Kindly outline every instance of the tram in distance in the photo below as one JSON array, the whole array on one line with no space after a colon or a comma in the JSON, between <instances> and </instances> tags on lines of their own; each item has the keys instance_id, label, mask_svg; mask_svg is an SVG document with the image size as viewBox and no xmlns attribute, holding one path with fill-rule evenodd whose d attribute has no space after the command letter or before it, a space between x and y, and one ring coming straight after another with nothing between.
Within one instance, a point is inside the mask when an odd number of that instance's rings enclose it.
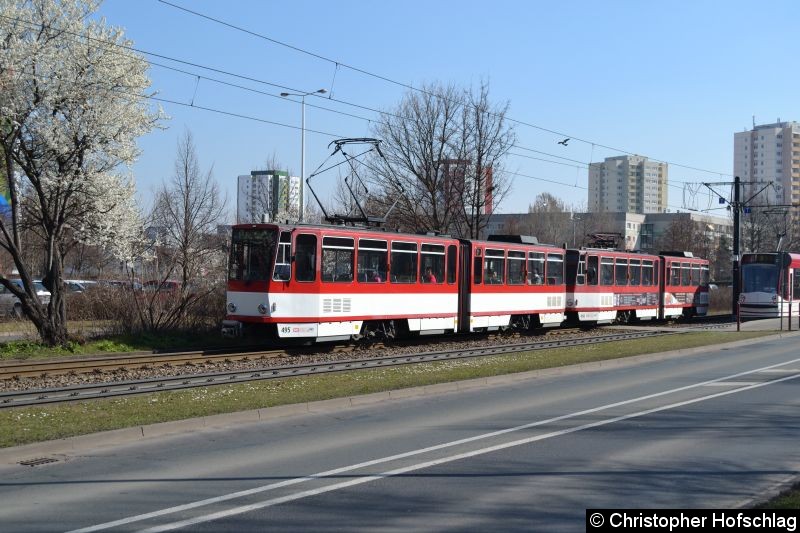
<instances>
[{"instance_id":1,"label":"tram in distance","mask_svg":"<svg viewBox=\"0 0 800 533\"><path fill-rule=\"evenodd\" d=\"M793 317L800 316L800 254L785 252L774 252L772 253L747 253L742 255L741 264L741 290L739 298L739 313L741 318L762 318Z\"/></svg>"},{"instance_id":2,"label":"tram in distance","mask_svg":"<svg viewBox=\"0 0 800 533\"><path fill-rule=\"evenodd\" d=\"M396 233L373 228L327 225L242 224L233 227L227 288L226 317L221 328L225 336L238 336L250 329L262 329L275 340L338 341L365 337L392 338L406 335L477 332L510 328L527 329L557 326L566 321L585 325L706 314L708 303L708 261L679 252L655 255L599 249L570 250L536 242L535 238L520 236L492 236L486 241L458 239L446 236Z\"/></svg>"}]
</instances>

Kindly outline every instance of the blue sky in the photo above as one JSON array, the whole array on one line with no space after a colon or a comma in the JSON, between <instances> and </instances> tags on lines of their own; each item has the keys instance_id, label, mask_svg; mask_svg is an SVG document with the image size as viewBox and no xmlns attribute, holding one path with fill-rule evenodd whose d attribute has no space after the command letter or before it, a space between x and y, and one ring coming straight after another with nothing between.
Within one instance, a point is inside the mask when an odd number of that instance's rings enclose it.
<instances>
[{"instance_id":1,"label":"blue sky","mask_svg":"<svg viewBox=\"0 0 800 533\"><path fill-rule=\"evenodd\" d=\"M510 118L563 134L556 135L525 125L516 126L519 148L514 153L556 160L535 150L580 162L560 161L573 167L511 155L506 168L519 174L513 178L513 192L497 211L522 212L540 192L551 192L573 205L586 204L587 163L628 152L670 162L670 211L687 207L680 182L730 181L733 162L733 134L758 124L800 119L796 47L793 43L800 12L800 3L792 1L698 1L664 2L620 1L524 2L346 1L338 2L231 0L168 0L176 4L353 67L416 87L433 82L469 87L488 79L494 102L510 101ZM374 109L392 109L408 89L201 18L155 0L106 0L99 10L109 24L122 27L138 49L302 91L324 88L337 100ZM193 132L202 168L213 167L214 176L228 196L229 206L235 208L236 176L264 166L273 155L296 174L300 171L300 130L171 104L162 104L170 119L162 129L139 139L143 154L133 169L141 201L146 204L153 190L172 173L177 141L186 129ZM300 127L301 105L276 96L284 89L237 79L148 55L149 60L276 95L254 94L155 66L150 71L153 87L162 98ZM327 158L331 136L354 137L370 136L369 122L379 114L325 98L306 97L307 103L363 117L356 118L306 106L306 174ZM330 172L319 184L323 194L329 192L335 178ZM708 208L710 199L702 192L693 207ZM566 147L556 143L564 137L574 138Z\"/></svg>"}]
</instances>

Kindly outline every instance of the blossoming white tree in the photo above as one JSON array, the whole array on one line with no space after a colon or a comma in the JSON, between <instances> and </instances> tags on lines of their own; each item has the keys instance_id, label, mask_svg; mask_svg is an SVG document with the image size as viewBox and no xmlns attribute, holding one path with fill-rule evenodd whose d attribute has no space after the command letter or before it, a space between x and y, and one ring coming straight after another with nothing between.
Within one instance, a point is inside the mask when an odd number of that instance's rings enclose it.
<instances>
[{"instance_id":1,"label":"blossoming white tree","mask_svg":"<svg viewBox=\"0 0 800 533\"><path fill-rule=\"evenodd\" d=\"M122 31L92 18L99 4L93 0L0 0L0 145L8 178L9 212L0 217L0 247L8 253L24 285L21 290L4 275L0 275L0 283L21 299L22 308L47 344L56 345L68 342L63 276L63 261L68 242L74 239L110 247L122 261L130 258L133 243L142 230L133 194L135 188L126 168L138 157L136 138L152 130L163 116L160 110L151 110L146 99L150 82L146 74L147 62L132 50ZM23 260L20 232L23 223L33 226L46 244L42 265L30 265ZM52 294L46 305L37 297L31 274L39 267L44 272L43 281Z\"/></svg>"}]
</instances>

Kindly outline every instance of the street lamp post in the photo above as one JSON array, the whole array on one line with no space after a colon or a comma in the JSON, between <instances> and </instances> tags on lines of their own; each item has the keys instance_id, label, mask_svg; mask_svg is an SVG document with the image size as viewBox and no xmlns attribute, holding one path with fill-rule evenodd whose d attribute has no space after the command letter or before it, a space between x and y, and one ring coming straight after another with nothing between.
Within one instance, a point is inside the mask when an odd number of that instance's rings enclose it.
<instances>
[{"instance_id":1,"label":"street lamp post","mask_svg":"<svg viewBox=\"0 0 800 533\"><path fill-rule=\"evenodd\" d=\"M571 215L572 222L573 228L573 248L577 247L576 246L576 222L579 222L583 220L573 212Z\"/></svg>"},{"instance_id":2,"label":"street lamp post","mask_svg":"<svg viewBox=\"0 0 800 533\"><path fill-rule=\"evenodd\" d=\"M306 199L305 190L306 185L305 180L304 164L305 152L305 97L312 94L324 94L327 92L324 88L319 90L302 93L294 93L284 92L280 93L280 97L297 96L301 97L301 170L301 195L299 210L299 221L302 222L304 221L305 210L304 205Z\"/></svg>"}]
</instances>

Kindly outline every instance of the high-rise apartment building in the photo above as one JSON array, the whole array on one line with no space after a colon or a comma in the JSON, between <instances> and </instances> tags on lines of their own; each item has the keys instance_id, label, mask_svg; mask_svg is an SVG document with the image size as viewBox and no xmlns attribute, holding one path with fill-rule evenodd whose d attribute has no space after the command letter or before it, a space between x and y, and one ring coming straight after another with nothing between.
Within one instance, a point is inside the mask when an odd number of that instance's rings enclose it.
<instances>
[{"instance_id":1,"label":"high-rise apartment building","mask_svg":"<svg viewBox=\"0 0 800 533\"><path fill-rule=\"evenodd\" d=\"M239 175L238 180L237 209L237 223L256 223L264 221L280 221L284 220L295 221L299 220L300 214L300 207L303 201L303 194L300 177L289 176L287 172L273 170L253 171L248 175Z\"/></svg>"},{"instance_id":2,"label":"high-rise apartment building","mask_svg":"<svg viewBox=\"0 0 800 533\"><path fill-rule=\"evenodd\" d=\"M668 181L668 167L666 163L652 161L643 156L619 156L607 158L602 162L590 164L589 173L588 210L592 212L623 212L644 214L665 212L668 201L667 185Z\"/></svg>"},{"instance_id":3,"label":"high-rise apartment building","mask_svg":"<svg viewBox=\"0 0 800 533\"><path fill-rule=\"evenodd\" d=\"M778 122L773 124L759 125L750 130L734 134L734 175L739 176L744 184L744 195L747 200L758 193L751 203L759 205L784 205L800 203L800 122Z\"/></svg>"},{"instance_id":4,"label":"high-rise apartment building","mask_svg":"<svg viewBox=\"0 0 800 533\"><path fill-rule=\"evenodd\" d=\"M440 161L440 174L439 181L442 195L450 195L449 201L454 205L463 206L464 211L469 215L477 214L482 215L491 215L494 207L494 201L493 168L489 167L484 168L480 179L476 179L477 173L471 161L458 159L446 159Z\"/></svg>"}]
</instances>

